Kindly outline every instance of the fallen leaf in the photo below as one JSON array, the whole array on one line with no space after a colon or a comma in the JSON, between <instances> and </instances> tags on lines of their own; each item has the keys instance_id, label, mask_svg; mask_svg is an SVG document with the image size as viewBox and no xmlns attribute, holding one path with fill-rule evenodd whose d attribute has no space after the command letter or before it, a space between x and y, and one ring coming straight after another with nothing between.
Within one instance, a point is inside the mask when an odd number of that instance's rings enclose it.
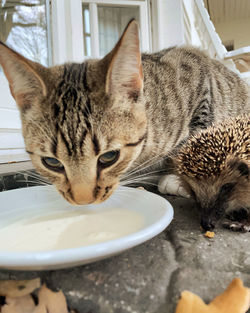
<instances>
[{"instance_id":1,"label":"fallen leaf","mask_svg":"<svg viewBox=\"0 0 250 313\"><path fill-rule=\"evenodd\" d=\"M31 313L48 313L48 312L45 305L43 304L39 304L41 305L36 306L33 312Z\"/></svg>"},{"instance_id":2,"label":"fallen leaf","mask_svg":"<svg viewBox=\"0 0 250 313\"><path fill-rule=\"evenodd\" d=\"M181 295L181 299L179 301L176 309L176 313L205 313L209 312L206 307L207 307L201 298L194 294L188 291L183 291Z\"/></svg>"},{"instance_id":3,"label":"fallen leaf","mask_svg":"<svg viewBox=\"0 0 250 313\"><path fill-rule=\"evenodd\" d=\"M62 291L56 292L54 292L47 288L44 284L40 289L38 295L39 303L38 308L39 306L43 306L47 309L47 313L68 313L66 300L64 295ZM40 311L36 311L33 313L40 313Z\"/></svg>"},{"instance_id":4,"label":"fallen leaf","mask_svg":"<svg viewBox=\"0 0 250 313\"><path fill-rule=\"evenodd\" d=\"M220 295L215 298L210 304L206 305L201 298L194 294L188 291L182 292L181 297L179 301L176 309L176 313L246 313L250 306L250 289L244 287L242 282L239 278L235 278L224 292Z\"/></svg>"},{"instance_id":5,"label":"fallen leaf","mask_svg":"<svg viewBox=\"0 0 250 313\"><path fill-rule=\"evenodd\" d=\"M215 233L210 231L206 231L206 233L204 235L209 238L214 238Z\"/></svg>"},{"instance_id":6,"label":"fallen leaf","mask_svg":"<svg viewBox=\"0 0 250 313\"><path fill-rule=\"evenodd\" d=\"M250 289L245 287L244 286L242 282L239 278L235 278L232 282L228 287L225 292L220 295L213 300L209 305L209 307L219 309L218 313L219 312L226 313L243 313L247 312L250 306Z\"/></svg>"},{"instance_id":7,"label":"fallen leaf","mask_svg":"<svg viewBox=\"0 0 250 313\"><path fill-rule=\"evenodd\" d=\"M5 297L5 304L1 307L0 305L0 312L3 313L69 313L67 307L66 299L62 291L54 292L49 289L44 285L39 289L38 294L38 305L35 305L34 301L30 293L41 286L40 279L32 279L34 280L12 281L0 281L0 296ZM70 313L75 313L77 312L71 309Z\"/></svg>"},{"instance_id":8,"label":"fallen leaf","mask_svg":"<svg viewBox=\"0 0 250 313\"><path fill-rule=\"evenodd\" d=\"M31 296L30 295L26 295L26 296L15 298L11 298L7 297L5 301L6 301L6 303L1 309L1 313L33 313L35 308L35 305L33 300Z\"/></svg>"},{"instance_id":9,"label":"fallen leaf","mask_svg":"<svg viewBox=\"0 0 250 313\"><path fill-rule=\"evenodd\" d=\"M0 296L8 297L12 298L16 298L25 296L33 292L33 291L41 286L40 278L35 278L37 279L27 280L16 281L14 280L6 280L0 281Z\"/></svg>"}]
</instances>

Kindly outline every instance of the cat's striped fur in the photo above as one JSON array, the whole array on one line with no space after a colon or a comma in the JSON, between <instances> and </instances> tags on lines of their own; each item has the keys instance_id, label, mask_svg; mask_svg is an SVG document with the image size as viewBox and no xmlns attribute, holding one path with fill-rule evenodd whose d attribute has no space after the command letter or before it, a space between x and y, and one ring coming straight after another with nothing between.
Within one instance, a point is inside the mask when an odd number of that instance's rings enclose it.
<instances>
[{"instance_id":1,"label":"cat's striped fur","mask_svg":"<svg viewBox=\"0 0 250 313\"><path fill-rule=\"evenodd\" d=\"M197 49L189 47L173 48L153 54L140 54L139 48L138 29L137 23L132 20L114 49L103 60L89 60L81 64L67 64L47 69L36 63L27 60L4 45L0 43L0 62L10 83L11 91L19 106L21 114L26 147L37 170L54 184L65 198L72 203L81 203L100 202L108 198L118 184L122 175L146 161L172 152L189 135L229 116L234 116L243 112L250 112L250 104L247 86L240 78L217 61L211 59ZM100 157L110 151L117 151L117 160L108 166L100 166ZM63 171L52 170L43 163L43 157L57 158L63 166Z\"/></svg>"}]
</instances>

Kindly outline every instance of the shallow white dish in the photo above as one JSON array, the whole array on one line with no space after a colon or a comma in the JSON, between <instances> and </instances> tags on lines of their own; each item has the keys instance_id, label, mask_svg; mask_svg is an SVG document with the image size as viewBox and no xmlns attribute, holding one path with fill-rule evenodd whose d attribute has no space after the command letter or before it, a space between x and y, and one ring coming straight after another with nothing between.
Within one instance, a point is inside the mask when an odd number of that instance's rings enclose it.
<instances>
[{"instance_id":1,"label":"shallow white dish","mask_svg":"<svg viewBox=\"0 0 250 313\"><path fill-rule=\"evenodd\" d=\"M157 195L144 190L137 189L126 187L119 187L115 193L106 202L96 205L92 205L77 207L81 210L93 211L97 214L106 208L121 208L131 210L141 215L144 221L143 226L140 230L133 232L122 237L91 245L61 250L57 250L16 252L0 251L0 268L20 270L45 270L65 268L90 263L119 253L125 250L147 241L161 232L168 226L173 217L173 208L167 200ZM62 198L52 186L38 186L22 189L17 189L0 193L0 228L13 223L21 219L26 220L47 214L49 208L60 208L58 212L61 210L74 210L77 208L71 205ZM0 238L0 239L8 242L8 238Z\"/></svg>"}]
</instances>

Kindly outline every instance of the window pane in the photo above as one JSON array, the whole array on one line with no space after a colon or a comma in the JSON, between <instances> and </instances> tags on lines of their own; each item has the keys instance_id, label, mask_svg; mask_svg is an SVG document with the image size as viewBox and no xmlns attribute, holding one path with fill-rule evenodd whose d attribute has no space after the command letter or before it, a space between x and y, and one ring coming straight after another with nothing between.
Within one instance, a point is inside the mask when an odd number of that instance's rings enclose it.
<instances>
[{"instance_id":1,"label":"window pane","mask_svg":"<svg viewBox=\"0 0 250 313\"><path fill-rule=\"evenodd\" d=\"M90 20L89 9L89 5L84 5L82 6L83 10L83 27L84 45L84 55L90 57L91 55L91 43L90 26Z\"/></svg>"},{"instance_id":2,"label":"window pane","mask_svg":"<svg viewBox=\"0 0 250 313\"><path fill-rule=\"evenodd\" d=\"M0 0L0 39L15 50L30 59L45 65L49 65L48 40L46 13L46 0L19 0L15 1L11 0Z\"/></svg>"},{"instance_id":3,"label":"window pane","mask_svg":"<svg viewBox=\"0 0 250 313\"><path fill-rule=\"evenodd\" d=\"M125 7L103 6L98 6L98 11L99 33L99 42L100 56L106 55L114 46L118 40L125 28L128 22L134 17L139 23L139 7Z\"/></svg>"},{"instance_id":4,"label":"window pane","mask_svg":"<svg viewBox=\"0 0 250 313\"><path fill-rule=\"evenodd\" d=\"M85 39L85 46L84 44L85 48L85 53L86 51L85 55L90 57L91 55L91 38L90 36L86 36Z\"/></svg>"}]
</instances>

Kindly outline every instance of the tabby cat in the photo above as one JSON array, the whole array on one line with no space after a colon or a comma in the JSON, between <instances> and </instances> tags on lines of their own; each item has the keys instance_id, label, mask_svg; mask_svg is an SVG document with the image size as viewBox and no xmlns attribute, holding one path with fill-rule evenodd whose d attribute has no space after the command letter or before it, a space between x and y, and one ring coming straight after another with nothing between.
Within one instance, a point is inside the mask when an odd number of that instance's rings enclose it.
<instances>
[{"instance_id":1,"label":"tabby cat","mask_svg":"<svg viewBox=\"0 0 250 313\"><path fill-rule=\"evenodd\" d=\"M217 61L211 59L197 49L190 47L172 48L152 54L140 54L140 46L138 32L138 24L133 19L126 28L122 36L112 51L101 60L89 60L80 64L73 63L47 68L25 58L2 43L0 45L0 63L9 82L11 92L20 110L23 134L27 150L36 169L53 183L66 200L74 204L99 203L108 198L118 185L121 178L125 173L134 169L148 160L154 160L173 151L189 135L216 122L243 112L250 112L250 105L247 87L239 77Z\"/></svg>"}]
</instances>

